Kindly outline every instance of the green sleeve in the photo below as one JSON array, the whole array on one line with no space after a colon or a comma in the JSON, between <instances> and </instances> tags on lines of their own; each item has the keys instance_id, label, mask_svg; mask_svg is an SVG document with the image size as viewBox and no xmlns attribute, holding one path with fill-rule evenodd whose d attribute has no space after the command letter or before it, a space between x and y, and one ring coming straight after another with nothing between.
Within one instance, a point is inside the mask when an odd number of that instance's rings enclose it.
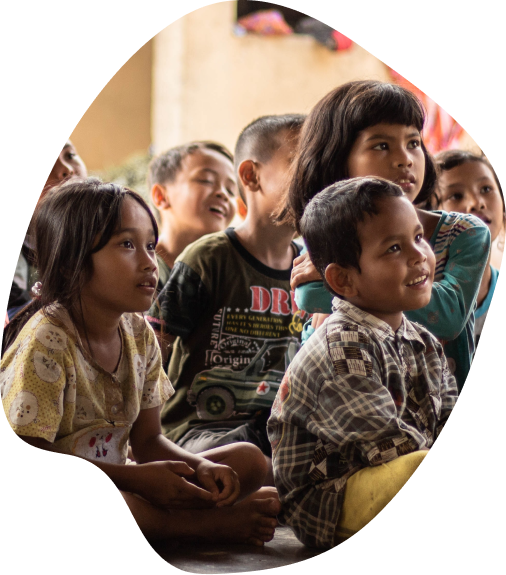
<instances>
[{"instance_id":1,"label":"green sleeve","mask_svg":"<svg viewBox=\"0 0 506 575\"><path fill-rule=\"evenodd\" d=\"M483 225L469 228L458 235L449 247L449 257L442 273L442 278L433 284L431 300L427 306L422 309L406 312L408 319L419 323L428 329L432 334L441 339L449 341L455 339L464 328L473 313L484 270L487 264L490 247L490 233L487 227Z\"/></svg>"},{"instance_id":2,"label":"green sleeve","mask_svg":"<svg viewBox=\"0 0 506 575\"><path fill-rule=\"evenodd\" d=\"M328 314L332 313L332 296L324 286L323 281L316 281L303 284L295 288L295 302L298 308L309 313L321 313Z\"/></svg>"},{"instance_id":3,"label":"green sleeve","mask_svg":"<svg viewBox=\"0 0 506 575\"><path fill-rule=\"evenodd\" d=\"M309 313L321 313L328 314L332 313L332 301L333 297L324 286L323 281L315 281L302 284L295 289L295 302L298 308ZM299 254L302 255L308 251L305 245Z\"/></svg>"}]
</instances>

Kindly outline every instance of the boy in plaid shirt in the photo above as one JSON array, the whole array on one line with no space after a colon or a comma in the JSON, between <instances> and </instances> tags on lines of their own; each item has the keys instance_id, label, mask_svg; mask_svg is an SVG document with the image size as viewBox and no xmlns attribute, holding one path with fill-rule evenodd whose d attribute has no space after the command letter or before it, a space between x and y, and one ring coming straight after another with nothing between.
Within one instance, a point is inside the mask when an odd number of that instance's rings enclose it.
<instances>
[{"instance_id":1,"label":"boy in plaid shirt","mask_svg":"<svg viewBox=\"0 0 506 575\"><path fill-rule=\"evenodd\" d=\"M274 476L282 505L279 521L290 526L301 541L309 546L332 547L355 533L366 524L391 500L413 473L437 438L457 399L457 387L439 343L425 328L406 319L402 312L423 307L430 302L435 263L435 257L426 241L414 208L398 185L379 178L357 178L333 184L317 195L307 206L300 226L312 261L324 279L327 288L334 294L333 313L302 348L289 366L275 400L268 423L269 437L272 445Z\"/></svg>"}]
</instances>

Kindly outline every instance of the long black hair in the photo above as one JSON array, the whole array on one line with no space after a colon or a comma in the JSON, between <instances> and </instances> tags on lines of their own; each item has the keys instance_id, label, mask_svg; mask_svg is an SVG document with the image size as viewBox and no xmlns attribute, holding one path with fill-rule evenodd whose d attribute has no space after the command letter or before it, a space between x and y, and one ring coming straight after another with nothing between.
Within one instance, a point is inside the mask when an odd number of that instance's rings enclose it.
<instances>
[{"instance_id":1,"label":"long black hair","mask_svg":"<svg viewBox=\"0 0 506 575\"><path fill-rule=\"evenodd\" d=\"M83 287L91 278L93 270L92 265L92 255L104 247L120 224L122 205L127 197L131 197L145 209L151 220L157 241L158 229L156 221L147 204L136 192L113 183L104 183L94 177L83 180L72 180L52 189L41 201L37 207L34 216L35 259L40 283L36 297L11 320L4 330L2 355L13 342L27 321L42 308L47 316L51 314L50 308L51 304L59 304L67 310L74 320L81 307L80 298Z\"/></svg>"},{"instance_id":2,"label":"long black hair","mask_svg":"<svg viewBox=\"0 0 506 575\"><path fill-rule=\"evenodd\" d=\"M425 122L425 112L421 103L413 93L395 84L366 80L349 82L340 86L329 93L316 104L307 117L303 125L299 142L297 155L294 161L286 208L279 213L278 220L293 222L300 234L299 223L307 204L316 194L335 182L349 178L347 167L349 155L359 133L368 127L381 123L414 126L421 133ZM425 171L423 185L414 203L424 202L433 194L437 178L434 163L422 140L421 147L425 157Z\"/></svg>"}]
</instances>

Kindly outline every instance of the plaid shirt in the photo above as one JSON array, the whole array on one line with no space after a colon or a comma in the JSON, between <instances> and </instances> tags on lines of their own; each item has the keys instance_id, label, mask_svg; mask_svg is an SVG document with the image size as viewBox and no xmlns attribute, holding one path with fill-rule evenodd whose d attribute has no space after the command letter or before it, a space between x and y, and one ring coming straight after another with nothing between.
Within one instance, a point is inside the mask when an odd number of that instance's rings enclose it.
<instances>
[{"instance_id":1,"label":"plaid shirt","mask_svg":"<svg viewBox=\"0 0 506 575\"><path fill-rule=\"evenodd\" d=\"M396 332L386 323L343 300L334 298L334 312L321 328L309 339L290 364L276 397L268 424L269 437L272 445L275 482L282 502L281 522L289 525L301 541L309 546L332 547L347 479L362 468L387 462L401 455L433 446L457 399L456 383L448 368L440 343L424 328L403 318L403 322Z\"/></svg>"}]
</instances>

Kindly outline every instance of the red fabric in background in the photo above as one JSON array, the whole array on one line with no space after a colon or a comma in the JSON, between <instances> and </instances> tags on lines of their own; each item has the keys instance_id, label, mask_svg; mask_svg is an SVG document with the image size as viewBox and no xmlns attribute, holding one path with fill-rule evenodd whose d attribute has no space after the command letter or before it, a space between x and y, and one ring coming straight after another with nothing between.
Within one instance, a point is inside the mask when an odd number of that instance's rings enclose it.
<instances>
[{"instance_id":1,"label":"red fabric in background","mask_svg":"<svg viewBox=\"0 0 506 575\"><path fill-rule=\"evenodd\" d=\"M286 23L282 14L275 10L266 10L252 13L239 19L237 23L248 32L264 35L283 35L292 34L293 32L292 28Z\"/></svg>"},{"instance_id":2,"label":"red fabric in background","mask_svg":"<svg viewBox=\"0 0 506 575\"><path fill-rule=\"evenodd\" d=\"M337 50L341 51L350 48L353 42L347 37L341 33L335 30L334 30L332 34L333 37L337 45Z\"/></svg>"},{"instance_id":3,"label":"red fabric in background","mask_svg":"<svg viewBox=\"0 0 506 575\"><path fill-rule=\"evenodd\" d=\"M422 134L424 142L428 150L431 154L435 154L442 150L460 148L460 140L465 132L463 128L446 111L419 89L394 70L389 68L390 73L393 82L413 92L422 101L427 113L426 123Z\"/></svg>"}]
</instances>

